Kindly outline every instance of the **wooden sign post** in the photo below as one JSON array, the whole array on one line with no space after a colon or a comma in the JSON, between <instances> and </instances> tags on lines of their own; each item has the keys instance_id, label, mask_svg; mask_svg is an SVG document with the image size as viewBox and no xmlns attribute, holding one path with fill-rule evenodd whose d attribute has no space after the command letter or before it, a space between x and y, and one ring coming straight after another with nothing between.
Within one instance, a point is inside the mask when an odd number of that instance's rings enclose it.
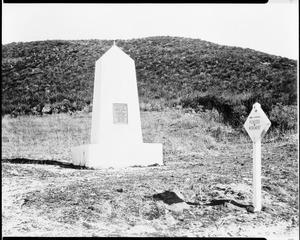
<instances>
[{"instance_id":1,"label":"wooden sign post","mask_svg":"<svg viewBox=\"0 0 300 240\"><path fill-rule=\"evenodd\" d=\"M254 211L260 211L262 207L261 200L261 140L271 125L271 122L261 108L261 106L259 103L255 103L252 110L249 115L244 125L244 127L249 135L253 143L253 199Z\"/></svg>"}]
</instances>

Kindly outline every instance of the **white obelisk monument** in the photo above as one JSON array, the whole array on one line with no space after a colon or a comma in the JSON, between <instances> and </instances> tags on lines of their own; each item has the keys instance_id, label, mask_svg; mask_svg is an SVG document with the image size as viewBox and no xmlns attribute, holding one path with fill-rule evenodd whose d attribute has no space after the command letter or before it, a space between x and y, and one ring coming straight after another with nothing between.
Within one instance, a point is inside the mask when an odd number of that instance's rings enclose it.
<instances>
[{"instance_id":1,"label":"white obelisk monument","mask_svg":"<svg viewBox=\"0 0 300 240\"><path fill-rule=\"evenodd\" d=\"M101 58L96 61L95 71L93 101L92 123L91 134L91 144L74 147L71 149L72 155L72 161L74 165L78 165L96 168L107 167L127 167L136 165L145 166L155 164L163 165L163 157L162 144L154 143L143 143L140 115L138 93L135 66L134 60L114 44Z\"/></svg>"}]
</instances>

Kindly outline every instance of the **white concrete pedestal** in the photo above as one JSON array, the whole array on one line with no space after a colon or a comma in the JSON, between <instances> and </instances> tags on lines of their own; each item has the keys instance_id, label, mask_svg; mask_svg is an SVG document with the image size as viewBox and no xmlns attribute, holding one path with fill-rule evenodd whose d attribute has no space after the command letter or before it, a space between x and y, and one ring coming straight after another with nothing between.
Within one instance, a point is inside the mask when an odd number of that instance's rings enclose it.
<instances>
[{"instance_id":1,"label":"white concrete pedestal","mask_svg":"<svg viewBox=\"0 0 300 240\"><path fill-rule=\"evenodd\" d=\"M163 165L162 144L151 143L143 143L118 145L114 145L95 143L97 144L91 144L83 145L72 148L72 154L73 164L93 168L103 168L110 167L119 168L133 166L137 165L140 166L146 166L156 164Z\"/></svg>"}]
</instances>

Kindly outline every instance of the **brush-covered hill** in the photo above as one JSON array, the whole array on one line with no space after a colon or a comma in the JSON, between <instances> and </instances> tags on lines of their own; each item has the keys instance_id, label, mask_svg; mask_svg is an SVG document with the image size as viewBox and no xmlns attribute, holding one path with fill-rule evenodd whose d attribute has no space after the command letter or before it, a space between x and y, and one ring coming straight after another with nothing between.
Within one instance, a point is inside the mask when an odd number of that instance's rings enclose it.
<instances>
[{"instance_id":1,"label":"brush-covered hill","mask_svg":"<svg viewBox=\"0 0 300 240\"><path fill-rule=\"evenodd\" d=\"M280 119L280 112L290 116L296 116L297 86L297 61L248 49L220 45L198 39L175 37L150 37L146 38L127 40L117 40L116 44L120 47L135 60L140 101L146 104L155 102L162 107L180 106L193 108L197 111L214 108L221 114L224 120L234 126L239 126L245 119L252 107L253 103L257 101L261 103L263 109L270 115L273 125L288 128L287 123L283 123L284 119ZM83 40L71 41L53 40L21 43L14 43L2 45L2 114L20 114L41 113L43 108L47 107L49 112L57 112L81 110L86 106L90 105L92 101L94 74L94 64L112 45L114 41L104 40Z\"/></svg>"}]
</instances>

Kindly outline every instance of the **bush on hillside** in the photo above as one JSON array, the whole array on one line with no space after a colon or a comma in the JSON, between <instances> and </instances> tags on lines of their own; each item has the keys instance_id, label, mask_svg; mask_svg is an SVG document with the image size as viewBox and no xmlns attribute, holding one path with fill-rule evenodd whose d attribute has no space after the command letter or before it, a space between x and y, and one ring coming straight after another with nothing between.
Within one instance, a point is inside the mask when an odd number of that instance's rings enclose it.
<instances>
[{"instance_id":1,"label":"bush on hillside","mask_svg":"<svg viewBox=\"0 0 300 240\"><path fill-rule=\"evenodd\" d=\"M273 107L273 108L270 113L269 118L270 119L272 123L272 127L277 129L282 132L290 131L294 131L297 132L297 115L298 117L297 110L297 106L283 106L282 104L278 103Z\"/></svg>"},{"instance_id":2,"label":"bush on hillside","mask_svg":"<svg viewBox=\"0 0 300 240\"><path fill-rule=\"evenodd\" d=\"M213 109L217 110L221 117L221 121L230 125L236 128L241 128L245 122L252 109L254 103L259 102L263 110L269 117L272 124L272 128L278 128L282 131L296 130L297 118L297 106L284 106L280 103L276 103L275 99L266 94L265 95L257 93L249 93L234 95L228 93L208 92L204 93L195 93L185 98L181 101L183 107L189 107L195 109L197 112L202 111L207 109L211 110Z\"/></svg>"}]
</instances>

